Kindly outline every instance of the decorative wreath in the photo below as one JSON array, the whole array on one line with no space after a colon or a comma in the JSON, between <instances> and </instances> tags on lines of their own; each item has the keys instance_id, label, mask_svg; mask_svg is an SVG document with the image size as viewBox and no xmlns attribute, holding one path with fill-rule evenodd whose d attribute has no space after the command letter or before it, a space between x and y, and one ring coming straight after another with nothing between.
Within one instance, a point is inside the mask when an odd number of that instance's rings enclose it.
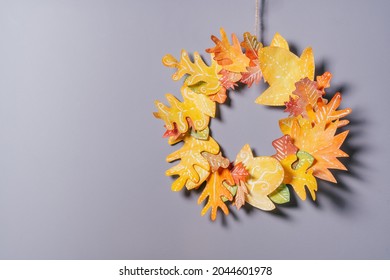
<instances>
[{"instance_id":1,"label":"decorative wreath","mask_svg":"<svg viewBox=\"0 0 390 280\"><path fill-rule=\"evenodd\" d=\"M178 150L167 156L167 162L181 160L178 164L166 171L167 176L178 176L172 184L172 191L180 191L184 186L189 190L199 188L205 182L205 186L198 200L199 204L208 199L201 213L203 216L211 207L211 219L215 221L218 207L227 215L229 211L226 203L231 202L239 209L246 203L263 210L269 211L275 208L275 204L289 203L290 195L289 184L302 201L306 199L306 187L312 199L316 200L317 182L316 178L337 183L329 169L347 170L337 157L349 157L340 148L349 131L345 131L336 135L337 128L347 125L349 121L340 119L351 113L351 109L337 110L342 99L340 93L336 93L329 101L324 98L326 88L330 86L331 74L326 72L314 80L314 57L311 47L306 48L299 58L290 51L287 41L277 32L268 48L263 46L256 37L246 32L241 43L233 33L231 45L223 28L220 29L222 39L210 36L216 47L205 49L211 56L212 63L209 67L202 59L199 53L195 52L192 61L186 51L182 49L180 61L169 55L164 56L162 61L165 66L178 69L171 78L176 81L186 75L181 91L183 98L182 102L170 94L166 95L170 108L159 101L154 101L158 111L153 115L164 121L166 130L163 136L169 138L168 143L172 145L180 142L184 143ZM215 117L217 103L222 104L226 101L228 88L234 90L238 82L250 87L262 79L270 85L257 99L255 103L272 106L285 106L289 116L280 120L279 124L283 136L271 142L276 151L275 155L255 157L249 145L245 145L232 162L221 154L219 145L209 134L210 119Z\"/></svg>"}]
</instances>

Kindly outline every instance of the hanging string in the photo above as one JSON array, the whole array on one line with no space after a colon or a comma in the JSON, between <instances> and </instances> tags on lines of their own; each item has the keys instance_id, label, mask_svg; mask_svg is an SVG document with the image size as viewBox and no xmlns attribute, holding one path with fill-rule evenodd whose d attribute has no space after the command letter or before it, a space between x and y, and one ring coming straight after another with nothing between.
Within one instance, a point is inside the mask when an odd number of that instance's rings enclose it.
<instances>
[{"instance_id":1,"label":"hanging string","mask_svg":"<svg viewBox=\"0 0 390 280\"><path fill-rule=\"evenodd\" d=\"M258 39L260 39L260 0L256 0L255 11L255 34Z\"/></svg>"}]
</instances>

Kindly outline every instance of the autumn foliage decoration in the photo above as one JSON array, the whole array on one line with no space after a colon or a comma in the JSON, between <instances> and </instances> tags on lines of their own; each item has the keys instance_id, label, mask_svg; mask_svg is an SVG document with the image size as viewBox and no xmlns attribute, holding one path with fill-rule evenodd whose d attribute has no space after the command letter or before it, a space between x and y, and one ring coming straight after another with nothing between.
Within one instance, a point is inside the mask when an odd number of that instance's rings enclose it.
<instances>
[{"instance_id":1,"label":"autumn foliage decoration","mask_svg":"<svg viewBox=\"0 0 390 280\"><path fill-rule=\"evenodd\" d=\"M176 81L184 78L181 90L182 101L170 94L166 95L169 106L159 101L154 102L158 110L153 115L163 121L166 131L163 136L167 138L170 145L182 142L182 146L166 158L168 162L179 161L167 171L166 176L177 176L172 185L172 191L181 191L184 187L190 190L203 187L198 203L205 203L201 215L211 212L211 219L215 220L219 209L227 215L229 213L228 202L239 209L246 203L263 210L269 211L275 209L275 205L290 202L290 190L294 191L300 199L305 200L308 194L315 201L318 179L336 183L336 179L329 170L333 169L348 170L337 158L349 156L340 149L349 131L337 133L337 129L348 124L348 120L344 119L352 109L339 109L342 97L340 93L336 93L329 101L326 97L326 89L329 88L332 75L328 72L314 78L315 66L312 48L306 48L299 57L290 51L287 41L277 32L269 46L263 46L256 37L247 32L243 34L241 43L234 33L231 37L231 42L223 29L220 29L221 37L211 36L215 46L205 50L211 57L211 65L207 65L198 53L194 52L192 60L186 51L182 50L179 60L171 55L164 56L162 61L165 66L177 69L171 78ZM233 161L224 157L217 142L210 135L210 119L215 117L216 106L227 102L227 90L234 90L239 83L250 87L262 80L270 85L256 100L255 103L271 106L284 106L289 116L280 120L279 125L283 135L271 143L277 152L271 156L254 156L248 143L244 146Z\"/></svg>"}]
</instances>

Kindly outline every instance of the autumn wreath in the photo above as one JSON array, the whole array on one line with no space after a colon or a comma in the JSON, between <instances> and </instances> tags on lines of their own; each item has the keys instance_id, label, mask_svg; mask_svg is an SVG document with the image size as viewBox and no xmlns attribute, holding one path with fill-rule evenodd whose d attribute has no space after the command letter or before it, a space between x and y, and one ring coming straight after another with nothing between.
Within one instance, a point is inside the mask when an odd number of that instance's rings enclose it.
<instances>
[{"instance_id":1,"label":"autumn wreath","mask_svg":"<svg viewBox=\"0 0 390 280\"><path fill-rule=\"evenodd\" d=\"M179 60L170 55L163 56L163 65L177 69L172 78L177 81L186 75L181 91L183 102L170 94L166 95L170 108L158 101L154 102L158 110L153 116L164 121L166 130L163 136L169 138L168 143L172 145L183 141L182 147L165 158L169 163L181 159L178 164L166 171L167 176L178 176L172 184L172 191L180 191L184 186L189 190L199 188L205 181L206 183L197 203L208 200L200 214L204 215L211 207L211 219L216 220L217 209L221 208L225 214L230 213L226 203L231 201L239 210L246 202L262 210L273 210L276 204L288 203L290 197L289 184L302 200L306 199L306 186L313 200L316 200L317 182L316 178L332 182L337 181L328 169L347 169L337 158L349 156L339 149L349 132L345 131L336 135L337 128L347 125L349 120L340 120L350 113L351 109L337 110L341 101L341 93L336 93L330 101L324 98L325 89L329 87L332 75L328 72L314 78L314 59L312 49L307 47L299 57L290 52L287 41L279 34L275 34L270 46L264 47L255 36L245 32L241 44L236 35L232 33L232 45L228 40L225 31L221 29L221 40L212 35L211 38L216 46L205 50L211 54L212 63L209 67L202 59L199 53L195 52L192 60L184 49ZM238 83L246 84L249 88L253 83L258 83L263 78L270 86L256 99L256 103L271 106L285 106L289 116L280 120L279 125L283 135L272 143L276 151L275 155L255 157L249 145L245 145L232 163L221 154L219 145L209 134L210 119L215 117L217 103L222 104L226 101L228 88L234 90Z\"/></svg>"}]
</instances>

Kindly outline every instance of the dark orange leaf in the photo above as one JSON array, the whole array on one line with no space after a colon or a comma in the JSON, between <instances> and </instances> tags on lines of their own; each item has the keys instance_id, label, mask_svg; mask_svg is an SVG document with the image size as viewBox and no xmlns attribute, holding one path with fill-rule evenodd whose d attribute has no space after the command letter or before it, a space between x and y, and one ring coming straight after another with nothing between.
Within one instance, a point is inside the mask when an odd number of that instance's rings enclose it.
<instances>
[{"instance_id":1,"label":"dark orange leaf","mask_svg":"<svg viewBox=\"0 0 390 280\"><path fill-rule=\"evenodd\" d=\"M226 90L223 86L220 91L215 94L210 96L210 100L217 102L221 104L222 104L226 101L227 97Z\"/></svg>"},{"instance_id":2,"label":"dark orange leaf","mask_svg":"<svg viewBox=\"0 0 390 280\"><path fill-rule=\"evenodd\" d=\"M238 162L233 168L231 172L235 183L238 186L240 183L240 181L245 182L246 182L249 176L249 172L248 171L245 167L242 162Z\"/></svg>"},{"instance_id":3,"label":"dark orange leaf","mask_svg":"<svg viewBox=\"0 0 390 280\"><path fill-rule=\"evenodd\" d=\"M288 155L297 153L298 149L292 142L290 135L285 135L273 141L272 144L276 151L277 152L273 157L280 161L286 158Z\"/></svg>"}]
</instances>

